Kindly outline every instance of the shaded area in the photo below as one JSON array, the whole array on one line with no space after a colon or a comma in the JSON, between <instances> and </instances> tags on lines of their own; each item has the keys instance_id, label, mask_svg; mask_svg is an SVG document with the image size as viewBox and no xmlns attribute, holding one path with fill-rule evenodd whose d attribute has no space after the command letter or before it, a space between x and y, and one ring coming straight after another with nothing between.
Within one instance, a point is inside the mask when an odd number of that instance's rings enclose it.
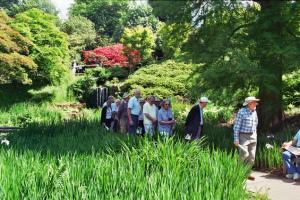
<instances>
[{"instance_id":1,"label":"shaded area","mask_svg":"<svg viewBox=\"0 0 300 200\"><path fill-rule=\"evenodd\" d=\"M10 147L19 151L24 151L29 150L44 153L50 153L55 155L70 154L84 154L98 152L107 152L111 151L116 152L120 151L124 145L133 146L137 145L138 139L137 137L128 137L127 135L108 132L100 126L99 122L95 121L77 120L79 121L75 121L40 123L34 123L29 125L25 128L11 134L7 138L11 143Z\"/></svg>"}]
</instances>

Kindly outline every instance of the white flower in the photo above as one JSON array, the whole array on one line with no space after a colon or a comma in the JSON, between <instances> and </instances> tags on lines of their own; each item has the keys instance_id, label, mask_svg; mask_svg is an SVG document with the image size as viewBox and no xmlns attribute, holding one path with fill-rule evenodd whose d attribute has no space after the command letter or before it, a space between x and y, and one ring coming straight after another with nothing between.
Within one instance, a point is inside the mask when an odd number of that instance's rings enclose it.
<instances>
[{"instance_id":1,"label":"white flower","mask_svg":"<svg viewBox=\"0 0 300 200\"><path fill-rule=\"evenodd\" d=\"M3 140L1 140L1 144L4 144L8 146L9 144L11 142L6 139Z\"/></svg>"},{"instance_id":2,"label":"white flower","mask_svg":"<svg viewBox=\"0 0 300 200\"><path fill-rule=\"evenodd\" d=\"M269 149L273 149L273 146L270 144L266 144L266 148Z\"/></svg>"},{"instance_id":3,"label":"white flower","mask_svg":"<svg viewBox=\"0 0 300 200\"><path fill-rule=\"evenodd\" d=\"M268 137L266 138L271 139L275 137L275 136L271 134L266 136Z\"/></svg>"}]
</instances>

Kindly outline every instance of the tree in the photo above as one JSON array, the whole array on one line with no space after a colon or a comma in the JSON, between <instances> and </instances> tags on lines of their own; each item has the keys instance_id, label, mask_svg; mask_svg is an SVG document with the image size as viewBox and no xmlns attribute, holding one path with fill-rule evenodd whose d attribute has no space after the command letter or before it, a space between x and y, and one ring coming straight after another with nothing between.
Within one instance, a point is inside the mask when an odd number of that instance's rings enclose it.
<instances>
[{"instance_id":1,"label":"tree","mask_svg":"<svg viewBox=\"0 0 300 200\"><path fill-rule=\"evenodd\" d=\"M300 3L291 1L257 1L262 8L258 14L258 19L255 23L253 28L250 33L252 38L255 40L257 45L255 47L257 53L256 55L260 65L262 73L260 74L259 91L259 96L261 99L259 110L260 119L262 119L260 124L261 128L266 129L278 124L283 120L283 82L282 78L284 74L293 70L297 66L299 66L300 48L300 16L294 13L300 13Z\"/></svg>"},{"instance_id":2,"label":"tree","mask_svg":"<svg viewBox=\"0 0 300 200\"><path fill-rule=\"evenodd\" d=\"M168 15L168 22L184 22L191 23L196 29L190 36L186 50L194 61L205 64L199 67L196 74L197 85L206 90L210 89L215 92L219 91L221 95L225 93L230 97L239 93L238 99L250 94L257 94L262 99L258 111L260 122L260 129L267 130L275 126L281 122L283 118L283 103L282 76L293 71L299 66L300 42L300 16L294 14L300 12L300 3L297 1L260 1L252 2L230 1L196 1L190 0L185 2L185 5L179 15L175 13L173 16ZM164 11L174 7L170 3L168 7L160 7L160 11Z\"/></svg>"},{"instance_id":3,"label":"tree","mask_svg":"<svg viewBox=\"0 0 300 200\"><path fill-rule=\"evenodd\" d=\"M5 7L8 12L9 15L12 16L17 15L15 14L20 13L33 8L37 8L44 11L45 12L53 15L57 15L58 13L58 12L55 6L51 1L52 0L14 0L10 1L1 0L0 2L0 6L2 5L1 2L2 1L3 1L3 7Z\"/></svg>"},{"instance_id":4,"label":"tree","mask_svg":"<svg viewBox=\"0 0 300 200\"><path fill-rule=\"evenodd\" d=\"M159 20L153 15L152 10L152 8L148 5L138 5L134 4L130 6L126 13L124 13L117 26L114 32L113 36L115 41L119 41L125 28L132 28L137 26L148 27L155 33L157 32Z\"/></svg>"},{"instance_id":5,"label":"tree","mask_svg":"<svg viewBox=\"0 0 300 200\"><path fill-rule=\"evenodd\" d=\"M26 11L22 13L17 14L14 21L12 23L15 28L23 35L29 38L34 45L34 47L30 55L37 64L38 66L38 78L36 81L43 85L46 84L59 84L62 80L68 76L69 54L68 48L67 35L59 30L60 29L56 26L58 18L54 16L46 13L42 11L35 8Z\"/></svg>"},{"instance_id":6,"label":"tree","mask_svg":"<svg viewBox=\"0 0 300 200\"><path fill-rule=\"evenodd\" d=\"M17 83L28 84L32 84L32 78L36 72L37 66L33 60L28 56L29 52L33 45L31 41L28 38L24 37L10 26L11 20L6 14L3 10L0 10L0 84Z\"/></svg>"},{"instance_id":7,"label":"tree","mask_svg":"<svg viewBox=\"0 0 300 200\"><path fill-rule=\"evenodd\" d=\"M82 50L86 50L91 49L95 45L96 33L93 22L92 22L86 18L81 16L75 16L71 17L66 21L62 24L61 30L70 36L68 37L70 53L72 59L80 60L80 58Z\"/></svg>"},{"instance_id":8,"label":"tree","mask_svg":"<svg viewBox=\"0 0 300 200\"><path fill-rule=\"evenodd\" d=\"M19 0L0 0L0 7L4 9L9 9L10 8L15 4L19 2Z\"/></svg>"},{"instance_id":9,"label":"tree","mask_svg":"<svg viewBox=\"0 0 300 200\"><path fill-rule=\"evenodd\" d=\"M72 6L70 11L71 15L76 16L80 15L85 17L92 21L95 25L96 31L101 35L105 35L111 37L112 37L117 25L125 12L127 11L128 1L124 0L117 1L111 0L105 0L107 1L99 0L95 0L87 1L77 0Z\"/></svg>"},{"instance_id":10,"label":"tree","mask_svg":"<svg viewBox=\"0 0 300 200\"><path fill-rule=\"evenodd\" d=\"M151 29L147 27L145 28L141 26L138 26L134 28L125 28L124 32L122 36L121 41L127 48L132 49L136 49L141 53L142 61L147 61L151 59L152 57L152 53L155 46L155 37Z\"/></svg>"},{"instance_id":11,"label":"tree","mask_svg":"<svg viewBox=\"0 0 300 200\"><path fill-rule=\"evenodd\" d=\"M191 15L191 7L189 6L191 1L189 0L185 1L181 1L163 0L165 1L157 0L148 0L149 4L153 9L153 14L157 17L158 17L160 21L165 22L167 22L174 21L175 17L177 22L180 20L185 21L192 21Z\"/></svg>"},{"instance_id":12,"label":"tree","mask_svg":"<svg viewBox=\"0 0 300 200\"><path fill-rule=\"evenodd\" d=\"M99 47L93 50L87 51L83 51L84 61L84 62L88 64L92 64L97 63L109 67L117 66L126 67L130 67L134 65L139 62L141 60L139 51L132 49L125 54L124 49L125 49L123 45L121 44L117 44L113 45L104 47Z\"/></svg>"},{"instance_id":13,"label":"tree","mask_svg":"<svg viewBox=\"0 0 300 200\"><path fill-rule=\"evenodd\" d=\"M179 56L183 53L181 49L182 49L184 44L188 41L188 38L191 33L192 28L190 24L187 23L185 24L174 23L170 24L162 23L160 27L159 26L158 34L157 34L161 42L161 47L165 58L174 58Z\"/></svg>"}]
</instances>

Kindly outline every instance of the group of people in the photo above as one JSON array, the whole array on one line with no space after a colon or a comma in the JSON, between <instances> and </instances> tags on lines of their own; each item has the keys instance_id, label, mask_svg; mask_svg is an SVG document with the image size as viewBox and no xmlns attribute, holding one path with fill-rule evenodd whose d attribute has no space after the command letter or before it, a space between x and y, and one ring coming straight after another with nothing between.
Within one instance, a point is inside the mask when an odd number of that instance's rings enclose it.
<instances>
[{"instance_id":1,"label":"group of people","mask_svg":"<svg viewBox=\"0 0 300 200\"><path fill-rule=\"evenodd\" d=\"M173 113L170 100L164 99L161 101L156 101L154 96L150 96L146 99L141 98L141 94L140 90L135 90L134 95L130 98L129 93L124 93L123 99L114 101L114 97L110 96L103 106L101 116L101 124L105 126L106 128L123 133L147 135L151 137L153 136L156 130L160 135L168 137L172 136L174 127L176 123ZM187 134L186 139L191 140L199 139L202 135L204 120L203 110L209 101L207 97L201 97L198 105L193 106L187 117L185 125L186 132Z\"/></svg>"},{"instance_id":2,"label":"group of people","mask_svg":"<svg viewBox=\"0 0 300 200\"><path fill-rule=\"evenodd\" d=\"M141 98L141 94L140 90L135 90L134 95L131 99L128 93L124 93L122 100L116 100L115 102L113 97L109 95L108 99L103 106L101 116L101 122L107 129L111 129L123 133L148 135L152 138L156 129L159 133L164 136L171 136L173 133L173 128L176 123L172 110L170 100L164 99L161 101L156 101L154 96L150 96L146 99Z\"/></svg>"},{"instance_id":3,"label":"group of people","mask_svg":"<svg viewBox=\"0 0 300 200\"><path fill-rule=\"evenodd\" d=\"M146 100L142 99L140 90L136 90L133 97L129 98L129 94L125 93L122 101L117 101L113 103L113 97L109 97L102 110L101 123L110 129L118 130L123 133L136 134L146 134L152 137L157 128L158 133L164 136L172 136L173 132L173 128L176 123L172 110L170 101L165 99L158 103L155 100L154 96L149 96ZM235 121L233 129L233 143L238 147L240 159L251 167L254 165L257 142L257 130L258 120L256 108L260 100L252 96L245 98L243 106L238 112ZM203 111L209 101L207 97L201 97L198 104L193 106L187 116L185 126L186 140L195 140L201 138L203 135L204 119ZM300 178L300 159L296 161L296 166L292 161L295 155L288 151L284 151L282 155L287 172L286 177L296 180ZM300 129L292 141L283 144L282 148L285 149L292 145L300 148ZM254 180L254 176L249 176L249 180Z\"/></svg>"}]
</instances>

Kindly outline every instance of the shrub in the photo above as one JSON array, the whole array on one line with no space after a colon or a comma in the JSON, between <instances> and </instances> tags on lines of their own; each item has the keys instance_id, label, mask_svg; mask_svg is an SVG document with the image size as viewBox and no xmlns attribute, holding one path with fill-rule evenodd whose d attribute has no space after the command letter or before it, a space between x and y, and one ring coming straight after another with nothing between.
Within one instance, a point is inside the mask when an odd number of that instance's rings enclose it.
<instances>
[{"instance_id":1,"label":"shrub","mask_svg":"<svg viewBox=\"0 0 300 200\"><path fill-rule=\"evenodd\" d=\"M125 28L124 32L122 36L121 41L127 48L132 49L136 49L141 53L141 57L143 61L146 61L152 58L152 53L155 46L155 37L151 29L147 27L138 26L134 28Z\"/></svg>"},{"instance_id":2,"label":"shrub","mask_svg":"<svg viewBox=\"0 0 300 200\"><path fill-rule=\"evenodd\" d=\"M121 80L127 78L129 74L129 72L127 68L123 68L119 66L114 66L116 67L109 68L109 70L111 73L111 77L120 79Z\"/></svg>"},{"instance_id":3,"label":"shrub","mask_svg":"<svg viewBox=\"0 0 300 200\"><path fill-rule=\"evenodd\" d=\"M75 97L79 100L86 102L93 90L93 89L96 85L96 78L91 76L84 76L80 78L75 82L69 86L69 91L73 93Z\"/></svg>"},{"instance_id":4,"label":"shrub","mask_svg":"<svg viewBox=\"0 0 300 200\"><path fill-rule=\"evenodd\" d=\"M124 67L128 67L129 65L133 65L139 62L140 60L140 53L136 50L132 48L133 49L126 49L127 54L125 56L125 52L124 47L122 44L117 44L103 47L99 47L93 50L87 51L83 51L84 62L87 64L93 64L98 63L108 67L119 66Z\"/></svg>"},{"instance_id":5,"label":"shrub","mask_svg":"<svg viewBox=\"0 0 300 200\"><path fill-rule=\"evenodd\" d=\"M32 84L32 79L34 74L37 70L37 66L33 59L29 57L29 50L32 48L33 44L28 38L23 36L17 31L11 27L11 18L8 17L4 11L0 10L0 75L0 84L15 83Z\"/></svg>"},{"instance_id":6,"label":"shrub","mask_svg":"<svg viewBox=\"0 0 300 200\"><path fill-rule=\"evenodd\" d=\"M139 87L142 91L142 95L148 95L152 94L161 98L164 97L177 96L175 95L184 96L188 96L191 85L188 79L192 71L193 65L189 64L185 64L181 62L177 63L171 60L158 64L153 64L142 68L138 70L133 74L129 76L129 77L125 82L124 89L132 90Z\"/></svg>"},{"instance_id":7,"label":"shrub","mask_svg":"<svg viewBox=\"0 0 300 200\"><path fill-rule=\"evenodd\" d=\"M97 85L101 85L105 83L105 82L111 78L112 74L113 73L109 70L101 67L97 67L93 69L87 69L85 73L85 76L87 76L95 78L96 82Z\"/></svg>"},{"instance_id":8,"label":"shrub","mask_svg":"<svg viewBox=\"0 0 300 200\"><path fill-rule=\"evenodd\" d=\"M41 84L45 85L49 83L57 85L64 81L65 78L69 76L69 71L68 67L69 63L69 53L68 46L67 35L59 30L60 29L56 26L58 20L55 16L45 13L38 9L34 8L26 11L22 13L17 14L15 18L12 22L13 26L23 35L29 38L32 43L34 43L34 47L29 55L35 62L38 66L37 73L37 78Z\"/></svg>"},{"instance_id":9,"label":"shrub","mask_svg":"<svg viewBox=\"0 0 300 200\"><path fill-rule=\"evenodd\" d=\"M285 105L292 105L299 106L300 104L300 70L294 72L283 76L283 89L284 95L283 97Z\"/></svg>"}]
</instances>

